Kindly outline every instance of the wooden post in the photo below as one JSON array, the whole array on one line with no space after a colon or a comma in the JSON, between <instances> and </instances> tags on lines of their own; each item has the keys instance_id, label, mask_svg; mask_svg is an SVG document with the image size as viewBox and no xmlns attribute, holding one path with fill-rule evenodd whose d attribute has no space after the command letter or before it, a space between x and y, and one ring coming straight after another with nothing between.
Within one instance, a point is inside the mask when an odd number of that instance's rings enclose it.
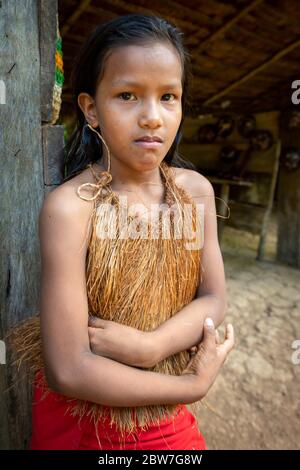
<instances>
[{"instance_id":1,"label":"wooden post","mask_svg":"<svg viewBox=\"0 0 300 470\"><path fill-rule=\"evenodd\" d=\"M279 172L278 195L278 232L277 255L277 259L282 262L300 269L300 224L299 220L300 208L300 168L294 171L290 171L283 167L281 167ZM297 137L299 141L298 146L300 142L300 138Z\"/></svg>"},{"instance_id":2,"label":"wooden post","mask_svg":"<svg viewBox=\"0 0 300 470\"><path fill-rule=\"evenodd\" d=\"M57 27L57 0L23 0L21 7L19 0L1 0L0 5L0 80L1 84L0 113L1 205L0 233L2 246L0 278L0 341L4 337L10 326L38 312L40 284L40 256L38 234L38 218L45 194L60 183L62 179L62 164L59 160L63 144L63 126L52 126L52 95L55 77L55 54ZM0 360L0 449L27 449L31 433L31 386L27 383L20 383L17 388L10 388L14 371L8 366L9 356L4 365Z\"/></svg>"},{"instance_id":3,"label":"wooden post","mask_svg":"<svg viewBox=\"0 0 300 470\"><path fill-rule=\"evenodd\" d=\"M64 130L63 126L53 125L53 111L52 104L53 90L55 82L55 61L56 43L58 23L58 10L57 1L39 0L39 28L40 40L41 62L40 74L41 80L40 84L41 90L41 109L42 131L43 156L44 172L44 187L45 195L60 184L63 178L63 164L61 151L64 144Z\"/></svg>"},{"instance_id":4,"label":"wooden post","mask_svg":"<svg viewBox=\"0 0 300 470\"><path fill-rule=\"evenodd\" d=\"M272 211L275 191L278 173L279 166L279 162L281 151L281 141L277 141L275 149L275 157L273 171L270 185L269 196L267 205L263 220L261 231L260 238L257 255L256 259L260 261L263 260L264 254L265 243L267 235L267 232Z\"/></svg>"},{"instance_id":5,"label":"wooden post","mask_svg":"<svg viewBox=\"0 0 300 470\"><path fill-rule=\"evenodd\" d=\"M38 215L43 199L43 172L40 99L40 60L39 49L38 4L32 0L24 1L21 6L19 0L2 0L0 4L0 79L5 83L6 95L5 103L0 105L0 113L1 203L1 248L0 339L4 336L11 325L34 314L37 310L39 293L40 265L38 237ZM0 449L19 449L27 447L30 434L31 388L28 384L21 383L17 388L4 392L10 386L14 371L5 364L0 364L0 416L1 420Z\"/></svg>"},{"instance_id":6,"label":"wooden post","mask_svg":"<svg viewBox=\"0 0 300 470\"><path fill-rule=\"evenodd\" d=\"M224 218L227 212L227 205L229 201L230 188L229 184L224 182L221 187L221 191L220 195L221 201L219 201L219 215L221 216L218 220L218 236L219 242L221 245L222 238L225 222Z\"/></svg>"}]
</instances>

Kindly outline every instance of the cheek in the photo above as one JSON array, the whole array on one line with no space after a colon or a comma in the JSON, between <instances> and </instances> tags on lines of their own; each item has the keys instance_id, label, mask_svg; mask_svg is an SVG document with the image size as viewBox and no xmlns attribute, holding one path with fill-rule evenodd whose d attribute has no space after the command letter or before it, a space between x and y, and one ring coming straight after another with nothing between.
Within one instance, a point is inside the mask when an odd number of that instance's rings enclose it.
<instances>
[{"instance_id":1,"label":"cheek","mask_svg":"<svg viewBox=\"0 0 300 470\"><path fill-rule=\"evenodd\" d=\"M101 100L99 96L99 100L101 102L101 106L98 106L98 115L99 119L100 127L107 135L114 133L118 130L122 129L125 123L127 122L128 118L126 111L121 108L118 102L107 97L103 96Z\"/></svg>"},{"instance_id":2,"label":"cheek","mask_svg":"<svg viewBox=\"0 0 300 470\"><path fill-rule=\"evenodd\" d=\"M128 150L128 142L131 136L130 133L130 129L132 132L132 126L128 126L128 120L123 121L123 120L116 116L115 119L113 117L105 122L103 129L103 136L111 152L114 156L125 157L126 153Z\"/></svg>"},{"instance_id":3,"label":"cheek","mask_svg":"<svg viewBox=\"0 0 300 470\"><path fill-rule=\"evenodd\" d=\"M180 124L182 116L182 114L181 110L177 110L179 111L168 112L168 113L165 117L165 121L164 119L166 130L167 128L167 134L171 140L173 140L176 134Z\"/></svg>"},{"instance_id":4,"label":"cheek","mask_svg":"<svg viewBox=\"0 0 300 470\"><path fill-rule=\"evenodd\" d=\"M162 107L162 113L163 117L167 123L169 121L173 123L176 122L181 119L182 115L182 110L181 105L182 104L178 103L173 105L171 105L168 107Z\"/></svg>"},{"instance_id":5,"label":"cheek","mask_svg":"<svg viewBox=\"0 0 300 470\"><path fill-rule=\"evenodd\" d=\"M174 114L175 114L175 119L180 122L182 118L182 109L181 105L179 105L176 110Z\"/></svg>"},{"instance_id":6,"label":"cheek","mask_svg":"<svg viewBox=\"0 0 300 470\"><path fill-rule=\"evenodd\" d=\"M103 133L103 136L108 144L111 145L118 143L119 146L121 141L122 143L127 135L128 137L128 131L131 127L128 122L128 117L126 120L126 115L124 116L120 113L115 112L112 109L110 113L103 117L101 129Z\"/></svg>"}]
</instances>

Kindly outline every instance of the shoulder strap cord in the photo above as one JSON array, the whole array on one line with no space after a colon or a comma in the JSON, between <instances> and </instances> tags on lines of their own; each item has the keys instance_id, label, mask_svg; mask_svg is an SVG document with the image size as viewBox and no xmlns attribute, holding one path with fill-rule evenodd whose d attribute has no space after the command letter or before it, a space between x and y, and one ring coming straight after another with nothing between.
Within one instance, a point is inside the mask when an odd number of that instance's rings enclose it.
<instances>
[{"instance_id":1,"label":"shoulder strap cord","mask_svg":"<svg viewBox=\"0 0 300 470\"><path fill-rule=\"evenodd\" d=\"M80 185L77 189L77 195L82 199L88 201L92 201L96 199L101 193L103 188L107 186L111 182L112 178L111 174L110 173L106 171L102 171L99 176L97 175L92 167L91 163L87 165L87 169L89 167L91 171L97 182L98 183L85 183ZM89 197L84 196L80 194L80 193L83 188L96 190L96 192L93 196Z\"/></svg>"}]
</instances>

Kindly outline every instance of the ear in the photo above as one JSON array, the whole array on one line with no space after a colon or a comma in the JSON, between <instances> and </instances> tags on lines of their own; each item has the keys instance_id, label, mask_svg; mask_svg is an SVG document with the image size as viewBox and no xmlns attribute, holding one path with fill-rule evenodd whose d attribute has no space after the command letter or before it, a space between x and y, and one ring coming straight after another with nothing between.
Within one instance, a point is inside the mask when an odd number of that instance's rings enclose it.
<instances>
[{"instance_id":1,"label":"ear","mask_svg":"<svg viewBox=\"0 0 300 470\"><path fill-rule=\"evenodd\" d=\"M91 96L87 93L80 93L78 96L77 101L78 105L84 114L87 122L93 127L95 128L99 126L96 110L95 101L92 96Z\"/></svg>"}]
</instances>

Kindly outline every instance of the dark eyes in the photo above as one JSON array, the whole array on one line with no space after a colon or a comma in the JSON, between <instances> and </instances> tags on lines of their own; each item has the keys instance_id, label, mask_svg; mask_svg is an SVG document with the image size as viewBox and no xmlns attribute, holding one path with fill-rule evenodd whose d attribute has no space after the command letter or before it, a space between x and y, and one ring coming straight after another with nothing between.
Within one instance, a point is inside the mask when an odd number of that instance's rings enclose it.
<instances>
[{"instance_id":1,"label":"dark eyes","mask_svg":"<svg viewBox=\"0 0 300 470\"><path fill-rule=\"evenodd\" d=\"M130 98L135 96L133 95L135 94L128 92L122 92L119 96L122 100L127 101L132 101L134 100ZM176 95L169 93L162 95L162 97L166 97L168 98L163 100L165 101L170 102L176 99Z\"/></svg>"}]
</instances>

